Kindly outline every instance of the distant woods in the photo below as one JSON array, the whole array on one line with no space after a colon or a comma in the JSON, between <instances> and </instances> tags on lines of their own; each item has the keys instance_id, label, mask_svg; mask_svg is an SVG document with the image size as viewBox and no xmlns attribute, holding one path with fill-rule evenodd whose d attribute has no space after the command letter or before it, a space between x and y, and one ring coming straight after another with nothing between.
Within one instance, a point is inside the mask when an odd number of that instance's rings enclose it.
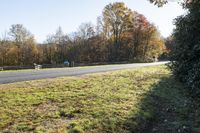
<instances>
[{"instance_id":1,"label":"distant woods","mask_svg":"<svg viewBox=\"0 0 200 133\"><path fill-rule=\"evenodd\" d=\"M158 57L165 51L164 41L161 36L156 26L148 21L145 16L139 13L128 8L124 3L120 2L116 2L107 5L103 10L102 15L98 17L96 25L89 23L84 23L80 25L77 31L71 34L65 34L60 26L55 33L56 34L49 35L46 40L44 44L37 44L32 33L26 29L22 24L16 24L11 26L9 32L4 35L0 40L0 66L23 65L33 65L33 63L44 64L58 64L62 63L66 60L81 63L104 62L118 62L122 61L137 62L149 62Z\"/></svg>"}]
</instances>

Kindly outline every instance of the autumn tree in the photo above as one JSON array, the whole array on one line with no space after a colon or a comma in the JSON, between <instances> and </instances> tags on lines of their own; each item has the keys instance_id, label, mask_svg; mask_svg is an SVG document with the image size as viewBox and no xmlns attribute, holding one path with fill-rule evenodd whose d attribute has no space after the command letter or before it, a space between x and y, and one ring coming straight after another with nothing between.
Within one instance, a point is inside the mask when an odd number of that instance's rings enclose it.
<instances>
[{"instance_id":1,"label":"autumn tree","mask_svg":"<svg viewBox=\"0 0 200 133\"><path fill-rule=\"evenodd\" d=\"M66 60L66 56L67 46L68 48L67 44L69 37L65 34L63 32L61 27L58 27L58 28L55 33L56 34L49 35L47 36L46 43L47 43L46 50L45 50L49 60L50 60L50 62L54 64L57 63L62 63Z\"/></svg>"},{"instance_id":2,"label":"autumn tree","mask_svg":"<svg viewBox=\"0 0 200 133\"><path fill-rule=\"evenodd\" d=\"M113 3L109 4L104 8L103 13L104 28L106 31L108 36L112 41L114 45L114 48L111 49L111 54L114 54L114 58L117 59L117 55L118 55L123 37L123 33L130 29L132 19L131 18L132 14L131 10L127 7L126 6L124 3L120 2L115 2L117 3Z\"/></svg>"},{"instance_id":3,"label":"autumn tree","mask_svg":"<svg viewBox=\"0 0 200 133\"><path fill-rule=\"evenodd\" d=\"M16 24L11 26L9 34L11 36L11 40L15 45L17 48L17 54L16 59L17 57L17 63L18 65L33 64L35 62L35 58L37 53L36 43L34 37L23 25L19 24Z\"/></svg>"},{"instance_id":4,"label":"autumn tree","mask_svg":"<svg viewBox=\"0 0 200 133\"><path fill-rule=\"evenodd\" d=\"M57 46L59 54L58 55L58 61L59 63L63 63L66 59L66 54L67 46L68 36L64 34L61 27L59 27L56 32L54 37L55 43Z\"/></svg>"},{"instance_id":5,"label":"autumn tree","mask_svg":"<svg viewBox=\"0 0 200 133\"><path fill-rule=\"evenodd\" d=\"M141 14L137 13L138 12L133 12L134 15L132 19L133 19L133 25L131 30L132 46L132 58L139 58L137 57L141 58L138 56L142 55L141 51L140 48L141 50L141 46L144 42L143 41L144 39L143 38L148 25L149 25L149 23L146 18L146 17Z\"/></svg>"}]
</instances>

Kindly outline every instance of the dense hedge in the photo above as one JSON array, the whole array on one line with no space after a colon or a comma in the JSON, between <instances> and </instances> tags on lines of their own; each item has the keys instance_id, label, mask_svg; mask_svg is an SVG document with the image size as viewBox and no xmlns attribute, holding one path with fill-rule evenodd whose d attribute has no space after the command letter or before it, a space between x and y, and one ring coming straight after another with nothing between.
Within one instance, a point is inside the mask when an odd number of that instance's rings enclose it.
<instances>
[{"instance_id":1,"label":"dense hedge","mask_svg":"<svg viewBox=\"0 0 200 133\"><path fill-rule=\"evenodd\" d=\"M171 56L171 67L176 77L181 81L186 84L186 88L188 88L194 98L200 98L200 2L197 0L196 2L195 0L191 3L186 5L185 8L187 8L187 14L184 15L177 18L175 23L176 27L174 31L174 35L173 35L175 39L176 45L175 49L172 51Z\"/></svg>"}]
</instances>

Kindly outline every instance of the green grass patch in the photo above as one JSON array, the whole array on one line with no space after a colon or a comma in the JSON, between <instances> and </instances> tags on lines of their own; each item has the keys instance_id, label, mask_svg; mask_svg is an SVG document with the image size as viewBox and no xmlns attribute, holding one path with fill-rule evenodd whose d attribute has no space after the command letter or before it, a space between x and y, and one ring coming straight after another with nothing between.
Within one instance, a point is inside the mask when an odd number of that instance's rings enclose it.
<instances>
[{"instance_id":1,"label":"green grass patch","mask_svg":"<svg viewBox=\"0 0 200 133\"><path fill-rule=\"evenodd\" d=\"M187 116L188 111L190 111L190 101L182 90L182 85L175 81L170 72L165 66L158 66L154 67L148 67L97 74L92 74L79 77L72 77L49 79L16 83L4 85L0 85L0 131L5 132L41 132L63 133L67 132L72 133L81 133L85 132L90 133L119 133L142 132L154 130L151 125L152 123L161 131L168 127L176 131L194 129L199 130L198 124L189 127L188 122L198 122L193 119L189 119ZM173 112L177 119L177 121L165 115L162 109L167 110L172 110L176 108ZM166 122L162 126L157 123ZM163 117L163 119L157 119L157 114L159 118ZM195 126L195 128L190 127Z\"/></svg>"}]
</instances>

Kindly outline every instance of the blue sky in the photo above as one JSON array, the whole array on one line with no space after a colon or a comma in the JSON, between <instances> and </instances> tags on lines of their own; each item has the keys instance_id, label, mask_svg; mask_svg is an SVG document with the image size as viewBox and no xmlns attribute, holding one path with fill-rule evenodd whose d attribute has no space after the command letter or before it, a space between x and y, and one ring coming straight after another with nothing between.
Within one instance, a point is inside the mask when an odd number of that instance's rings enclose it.
<instances>
[{"instance_id":1,"label":"blue sky","mask_svg":"<svg viewBox=\"0 0 200 133\"><path fill-rule=\"evenodd\" d=\"M96 20L97 16L101 15L102 11L105 6L111 2L116 2L116 0L0 0L0 33L4 34L4 32L9 30L10 25L15 24L22 24L35 35L37 42L41 42L45 41L47 35L55 32L60 25L65 33L69 33L77 30L79 25L84 22L91 22L96 24ZM129 8L145 15L147 19L156 25L159 29L162 35L166 37L171 33L174 27L172 23L173 23L173 19L180 15L184 13L184 10L175 2L171 2L163 7L164 8L159 8L151 4L146 0L122 0L119 2L124 2Z\"/></svg>"}]
</instances>

